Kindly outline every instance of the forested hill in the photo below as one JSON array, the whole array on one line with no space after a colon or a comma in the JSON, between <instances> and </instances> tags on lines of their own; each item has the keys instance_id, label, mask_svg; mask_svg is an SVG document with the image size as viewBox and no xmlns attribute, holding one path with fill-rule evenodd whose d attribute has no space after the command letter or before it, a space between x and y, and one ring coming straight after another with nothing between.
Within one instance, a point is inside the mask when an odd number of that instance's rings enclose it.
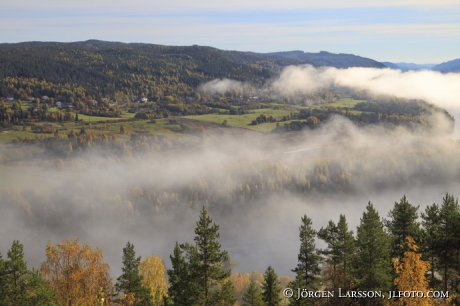
<instances>
[{"instance_id":1,"label":"forested hill","mask_svg":"<svg viewBox=\"0 0 460 306\"><path fill-rule=\"evenodd\" d=\"M133 95L140 94L149 96L152 100L156 98L171 94L184 95L193 93L196 87L202 83L211 79L224 77L259 84L272 76L272 72L256 62L252 65L246 65L229 60L220 50L214 48L197 46L183 47L172 47L149 44L128 44L97 41L86 41L73 43L33 42L14 44L0 44L0 81L10 77L14 78L35 79L48 82L45 86L50 87L67 84L67 90L72 91L79 87L88 95L101 96ZM0 94L4 96L9 94L4 87ZM37 88L43 96L47 94ZM49 96L54 96L50 91Z\"/></svg>"},{"instance_id":2,"label":"forested hill","mask_svg":"<svg viewBox=\"0 0 460 306\"><path fill-rule=\"evenodd\" d=\"M38 97L42 95L53 97L59 95L65 100L66 95L75 97L85 95L96 99L109 96L114 98L125 95L135 95L146 96L151 101L156 101L168 95L188 96L193 95L200 84L216 78L228 78L260 85L288 65L311 64L315 66L331 65L337 67L362 66L380 67L377 62L352 55L337 55L321 52L316 57L311 54L302 52L305 56L292 56L297 52L265 54L249 52L227 51L197 45L184 47L134 43L129 44L94 40L70 43L48 42L28 42L13 44L0 44L0 96L14 96L18 99L25 99L29 96ZM23 89L22 93L17 92L19 88Z\"/></svg>"},{"instance_id":3,"label":"forested hill","mask_svg":"<svg viewBox=\"0 0 460 306\"><path fill-rule=\"evenodd\" d=\"M371 59L358 56L351 54L342 54L344 53L337 54L331 53L324 51L317 53L308 53L301 51L288 51L286 52L282 52L270 53L266 54L266 56L278 58L288 58L292 59L301 60L312 63L317 66L329 66L338 68L361 67L383 68L387 67L381 63Z\"/></svg>"}]
</instances>

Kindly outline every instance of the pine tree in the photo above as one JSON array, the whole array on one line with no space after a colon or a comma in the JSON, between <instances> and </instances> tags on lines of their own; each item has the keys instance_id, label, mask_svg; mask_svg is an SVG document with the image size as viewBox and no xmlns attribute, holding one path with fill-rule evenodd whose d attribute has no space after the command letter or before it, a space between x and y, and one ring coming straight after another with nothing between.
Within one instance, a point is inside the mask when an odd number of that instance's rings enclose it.
<instances>
[{"instance_id":1,"label":"pine tree","mask_svg":"<svg viewBox=\"0 0 460 306\"><path fill-rule=\"evenodd\" d=\"M4 261L2 256L0 252L0 305L3 305L3 298L6 294L6 290L5 275L5 261Z\"/></svg>"},{"instance_id":2,"label":"pine tree","mask_svg":"<svg viewBox=\"0 0 460 306\"><path fill-rule=\"evenodd\" d=\"M255 283L256 282L251 281L247 289L244 294L243 299L243 306L264 306L261 293L259 289L257 287Z\"/></svg>"},{"instance_id":3,"label":"pine tree","mask_svg":"<svg viewBox=\"0 0 460 306\"><path fill-rule=\"evenodd\" d=\"M305 215L301 219L302 224L299 228L300 246L300 250L298 256L298 262L297 266L293 271L302 276L303 288L310 289L317 289L317 276L320 272L319 265L321 258L316 248L315 241L317 233L312 227L312 220Z\"/></svg>"},{"instance_id":4,"label":"pine tree","mask_svg":"<svg viewBox=\"0 0 460 306\"><path fill-rule=\"evenodd\" d=\"M264 276L264 282L262 288L262 298L266 306L277 306L281 304L281 299L280 294L281 290L280 283L276 274L273 268L270 265L266 270Z\"/></svg>"},{"instance_id":5,"label":"pine tree","mask_svg":"<svg viewBox=\"0 0 460 306\"><path fill-rule=\"evenodd\" d=\"M223 268L225 263L229 261L229 257L227 251L221 251L221 244L216 240L220 238L219 229L219 225L212 224L212 220L208 215L204 206L200 212L200 217L195 230L196 237L194 238L195 244L194 246L186 244L182 247L187 253L187 257L189 261L190 273L190 280L189 284L195 287L191 292L195 291L196 304L206 306L210 305L211 297L212 294L217 294L215 291L221 290L225 281L230 276L231 270Z\"/></svg>"},{"instance_id":6,"label":"pine tree","mask_svg":"<svg viewBox=\"0 0 460 306\"><path fill-rule=\"evenodd\" d=\"M440 219L440 207L436 204L432 204L434 205L427 206L424 213L421 214L422 222L422 252L430 264L429 280L431 288L437 288L439 283L438 279L434 276L438 268L438 251L437 249L438 245L438 241L440 238L440 228L441 224Z\"/></svg>"},{"instance_id":7,"label":"pine tree","mask_svg":"<svg viewBox=\"0 0 460 306\"><path fill-rule=\"evenodd\" d=\"M391 285L391 274L392 270L390 258L390 239L387 233L385 232L383 223L378 213L374 208L373 204L369 202L364 213L357 231L356 251L355 276L358 290L368 290L385 291L390 289ZM374 301L379 303L382 301Z\"/></svg>"},{"instance_id":8,"label":"pine tree","mask_svg":"<svg viewBox=\"0 0 460 306\"><path fill-rule=\"evenodd\" d=\"M237 300L235 297L235 292L234 287L231 281L229 280L228 280L222 284L219 290L214 291L211 295L210 301L210 305L217 306L233 306Z\"/></svg>"},{"instance_id":9,"label":"pine tree","mask_svg":"<svg viewBox=\"0 0 460 306\"><path fill-rule=\"evenodd\" d=\"M319 264L321 257L318 250L316 249L315 240L317 233L312 227L312 220L305 215L301 219L301 226L299 227L300 247L298 258L298 263L296 268L291 271L296 272L296 278L291 284L295 295L290 300L290 305L304 305L313 301L310 299L299 299L297 295L298 292L296 288L315 290L319 287L319 280L318 276L320 271ZM332 233L326 233L328 229L323 229L322 233L325 237ZM329 228L331 232L335 229Z\"/></svg>"},{"instance_id":10,"label":"pine tree","mask_svg":"<svg viewBox=\"0 0 460 306\"><path fill-rule=\"evenodd\" d=\"M134 245L129 242L123 250L123 261L122 274L117 280L115 287L118 294L125 294L120 298L125 299L133 300L133 306L153 306L152 298L148 289L142 285L143 278L140 272L139 267L141 260L140 256L136 258L134 249Z\"/></svg>"},{"instance_id":11,"label":"pine tree","mask_svg":"<svg viewBox=\"0 0 460 306\"><path fill-rule=\"evenodd\" d=\"M14 306L18 305L25 306L46 306L57 305L56 301L56 297L54 293L45 283L40 274L34 270L28 270L26 262L24 260L23 246L18 241L14 241L10 251L8 251L8 260L3 261L0 254L0 305L5 306Z\"/></svg>"},{"instance_id":12,"label":"pine tree","mask_svg":"<svg viewBox=\"0 0 460 306\"><path fill-rule=\"evenodd\" d=\"M23 289L21 285L21 279L28 274L27 265L23 258L24 256L22 243L21 245L16 239L11 248L8 252L8 256L9 260L5 263L5 274L9 280L7 284L9 289L7 293L9 300L14 304L20 305L24 303L24 294Z\"/></svg>"},{"instance_id":13,"label":"pine tree","mask_svg":"<svg viewBox=\"0 0 460 306\"><path fill-rule=\"evenodd\" d=\"M327 227L325 228L322 227L318 232L318 237L327 243L327 249L319 251L320 253L326 257L325 262L329 271L331 283L327 283L326 286L328 288L337 288L336 278L335 276L339 267L341 260L339 251L337 247L338 239L338 228L336 224L331 220L330 220Z\"/></svg>"},{"instance_id":14,"label":"pine tree","mask_svg":"<svg viewBox=\"0 0 460 306\"><path fill-rule=\"evenodd\" d=\"M345 215L341 214L337 225L338 231L338 237L336 247L336 256L339 257L342 270L342 277L341 277L338 285L342 288L350 288L351 282L352 263L353 257L355 253L355 242L353 232L348 229L348 224Z\"/></svg>"},{"instance_id":15,"label":"pine tree","mask_svg":"<svg viewBox=\"0 0 460 306\"><path fill-rule=\"evenodd\" d=\"M321 228L318 233L318 237L326 242L329 247L325 250L320 251L325 257L324 265L322 269L327 290L333 290L336 292L333 298L328 301L332 305L339 304L339 301L343 306L344 298L338 298L339 295L338 288L347 289L351 289L352 283L351 275L352 267L352 263L355 247L354 242L353 232L349 230L345 215L340 215L339 221L337 225L331 220L326 228Z\"/></svg>"},{"instance_id":16,"label":"pine tree","mask_svg":"<svg viewBox=\"0 0 460 306\"><path fill-rule=\"evenodd\" d=\"M436 290L458 292L458 287L456 283L457 276L460 272L460 225L460 208L458 204L458 200L454 199L453 195L446 194L443 198L443 203L440 205L434 204L427 207L422 215L423 222L422 223L423 229L422 234L423 240L423 250L425 258L429 260L431 266L430 275L430 285ZM441 282L436 277L436 272L441 275Z\"/></svg>"},{"instance_id":17,"label":"pine tree","mask_svg":"<svg viewBox=\"0 0 460 306\"><path fill-rule=\"evenodd\" d=\"M460 208L457 200L453 196L446 193L443 199L443 202L440 208L439 215L440 224L439 229L440 236L439 237L436 248L438 252L439 266L443 279L443 286L442 290L447 291L451 289L451 291L457 291L457 286L452 284L453 279L458 278L458 274L460 271L459 265L460 237L460 230L459 226L460 222ZM450 282L450 284L451 288L448 287Z\"/></svg>"},{"instance_id":18,"label":"pine tree","mask_svg":"<svg viewBox=\"0 0 460 306\"><path fill-rule=\"evenodd\" d=\"M420 238L420 226L417 221L418 217L418 213L417 213L419 206L414 206L408 202L405 194L398 204L396 201L393 208L388 214L389 220L386 220L385 223L389 233L392 237L391 253L391 257L401 259L403 254L406 249L405 248L406 237L410 236L418 242Z\"/></svg>"},{"instance_id":19,"label":"pine tree","mask_svg":"<svg viewBox=\"0 0 460 306\"><path fill-rule=\"evenodd\" d=\"M177 241L173 253L170 257L172 268L168 269L167 273L169 277L169 283L168 294L170 298L174 305L179 305L186 306L191 305L190 299L191 297L189 290L189 281L190 277L189 272L189 267L182 254L182 251Z\"/></svg>"}]
</instances>

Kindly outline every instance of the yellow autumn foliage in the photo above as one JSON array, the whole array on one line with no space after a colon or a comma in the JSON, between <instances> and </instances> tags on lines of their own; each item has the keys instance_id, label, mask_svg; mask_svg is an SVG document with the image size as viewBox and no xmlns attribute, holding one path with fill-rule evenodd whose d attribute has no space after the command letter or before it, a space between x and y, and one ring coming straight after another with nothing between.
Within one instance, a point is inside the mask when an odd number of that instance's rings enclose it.
<instances>
[{"instance_id":1,"label":"yellow autumn foliage","mask_svg":"<svg viewBox=\"0 0 460 306\"><path fill-rule=\"evenodd\" d=\"M165 275L165 268L161 257L155 255L151 255L153 256L144 258L140 264L140 270L143 277L143 285L150 290L151 294L153 298L154 305L163 305L163 297L167 295L167 291L168 287Z\"/></svg>"},{"instance_id":2,"label":"yellow autumn foliage","mask_svg":"<svg viewBox=\"0 0 460 306\"><path fill-rule=\"evenodd\" d=\"M108 273L110 266L102 261L102 252L99 248L94 249L88 244L80 245L78 238L73 238L62 242L54 246L49 242L46 249L46 261L42 263L40 270L44 278L55 292L61 305L96 305L100 302L101 290L105 290L110 291L112 285Z\"/></svg>"},{"instance_id":3,"label":"yellow autumn foliage","mask_svg":"<svg viewBox=\"0 0 460 306\"><path fill-rule=\"evenodd\" d=\"M421 260L422 254L418 252L417 253L418 247L412 237L406 237L408 250L404 254L404 255L400 262L397 258L393 258L392 262L398 276L393 280L399 291L413 291L426 293L431 290L425 275L430 268L429 262ZM440 302L435 299L426 297L418 297L414 296L412 297L400 297L391 303L392 306L420 306L447 305L449 301Z\"/></svg>"}]
</instances>

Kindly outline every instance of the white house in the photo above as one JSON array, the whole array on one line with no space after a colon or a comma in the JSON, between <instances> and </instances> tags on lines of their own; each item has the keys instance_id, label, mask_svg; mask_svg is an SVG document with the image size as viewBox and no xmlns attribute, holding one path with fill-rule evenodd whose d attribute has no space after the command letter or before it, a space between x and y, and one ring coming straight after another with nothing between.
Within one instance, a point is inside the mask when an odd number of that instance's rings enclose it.
<instances>
[{"instance_id":1,"label":"white house","mask_svg":"<svg viewBox=\"0 0 460 306\"><path fill-rule=\"evenodd\" d=\"M55 106L60 107L62 106L62 103L60 101L56 101L58 102L55 102Z\"/></svg>"}]
</instances>

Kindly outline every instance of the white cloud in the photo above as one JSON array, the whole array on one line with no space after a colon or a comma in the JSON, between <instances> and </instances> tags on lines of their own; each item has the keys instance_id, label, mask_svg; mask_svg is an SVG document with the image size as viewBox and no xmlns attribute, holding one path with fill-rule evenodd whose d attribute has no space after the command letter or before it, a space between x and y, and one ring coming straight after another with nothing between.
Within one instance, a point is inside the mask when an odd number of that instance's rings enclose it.
<instances>
[{"instance_id":1,"label":"white cloud","mask_svg":"<svg viewBox=\"0 0 460 306\"><path fill-rule=\"evenodd\" d=\"M291 66L286 68L272 85L276 90L287 93L297 92L309 92L320 87L325 87L333 84L355 88L369 90L374 93L379 94L384 94L413 99L424 99L441 107L456 110L460 110L460 85L460 73L456 73L442 74L438 72L430 71L415 71L401 72L400 70L365 68L358 68L338 69L329 67L316 69L308 65L299 67Z\"/></svg>"}]
</instances>

